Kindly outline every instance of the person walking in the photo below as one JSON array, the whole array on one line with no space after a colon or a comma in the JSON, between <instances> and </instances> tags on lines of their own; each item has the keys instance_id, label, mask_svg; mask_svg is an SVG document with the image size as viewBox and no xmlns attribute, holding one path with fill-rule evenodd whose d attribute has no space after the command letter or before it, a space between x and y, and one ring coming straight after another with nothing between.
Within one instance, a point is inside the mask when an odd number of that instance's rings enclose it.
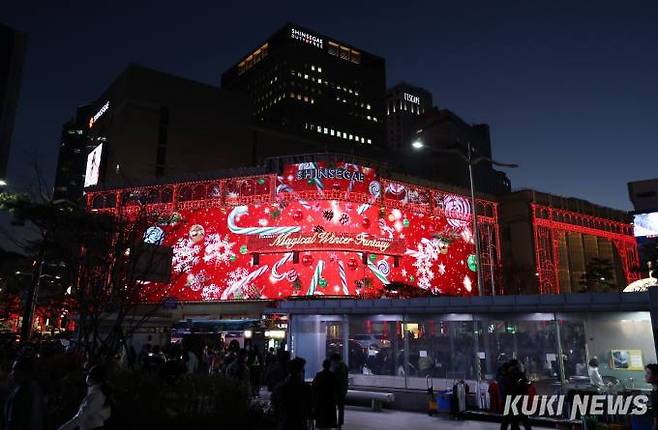
<instances>
[{"instance_id":1,"label":"person walking","mask_svg":"<svg viewBox=\"0 0 658 430\"><path fill-rule=\"evenodd\" d=\"M244 349L239 349L235 358L228 366L226 369L226 376L240 384L246 385L248 388L250 383L249 368L246 362L247 358L247 351Z\"/></svg>"},{"instance_id":2,"label":"person walking","mask_svg":"<svg viewBox=\"0 0 658 430\"><path fill-rule=\"evenodd\" d=\"M296 358L288 361L288 375L284 381L276 386L272 394L272 403L275 408L279 430L305 430L309 429L308 423L311 416L311 399L312 393L310 387L304 382L304 372L305 360L301 358Z\"/></svg>"},{"instance_id":3,"label":"person walking","mask_svg":"<svg viewBox=\"0 0 658 430\"><path fill-rule=\"evenodd\" d=\"M262 374L262 360L260 355L254 346L250 350L247 361L249 367L250 381L252 393L252 397L258 397L260 393L261 380Z\"/></svg>"},{"instance_id":4,"label":"person walking","mask_svg":"<svg viewBox=\"0 0 658 430\"><path fill-rule=\"evenodd\" d=\"M86 383L88 387L87 393L80 406L76 415L70 420L61 426L58 430L72 430L78 428L82 430L102 429L106 421L110 418L111 412L109 393L109 388L107 384L105 369L100 366L94 366L89 371L86 379Z\"/></svg>"},{"instance_id":5,"label":"person walking","mask_svg":"<svg viewBox=\"0 0 658 430\"><path fill-rule=\"evenodd\" d=\"M339 384L338 379L335 373L331 371L331 360L325 359L322 364L323 370L317 373L312 383L313 399L313 413L315 420L317 429L332 429L338 427L337 412L339 389Z\"/></svg>"},{"instance_id":6,"label":"person walking","mask_svg":"<svg viewBox=\"0 0 658 430\"><path fill-rule=\"evenodd\" d=\"M504 376L505 378L505 387L506 395L512 396L513 399L517 396L524 396L529 394L529 389L530 383L520 362L516 359L512 359L507 364L507 369ZM518 415L513 415L510 413L503 417L503 421L501 424L501 430L506 430L509 424L511 425L511 429L515 430L519 429L519 424L523 424L524 430L531 430L529 416L522 414L520 410Z\"/></svg>"},{"instance_id":7,"label":"person walking","mask_svg":"<svg viewBox=\"0 0 658 430\"><path fill-rule=\"evenodd\" d=\"M43 430L43 399L41 391L33 378L34 366L33 361L27 358L18 358L13 364L11 372L9 376L12 384L10 392L4 406L4 411L1 428L5 430Z\"/></svg>"},{"instance_id":8,"label":"person walking","mask_svg":"<svg viewBox=\"0 0 658 430\"><path fill-rule=\"evenodd\" d=\"M344 417L345 401L348 389L349 381L348 369L340 354L338 353L333 353L330 357L332 365L332 371L335 373L338 384L338 397L337 401L338 415L338 429L342 428L344 421Z\"/></svg>"}]
</instances>

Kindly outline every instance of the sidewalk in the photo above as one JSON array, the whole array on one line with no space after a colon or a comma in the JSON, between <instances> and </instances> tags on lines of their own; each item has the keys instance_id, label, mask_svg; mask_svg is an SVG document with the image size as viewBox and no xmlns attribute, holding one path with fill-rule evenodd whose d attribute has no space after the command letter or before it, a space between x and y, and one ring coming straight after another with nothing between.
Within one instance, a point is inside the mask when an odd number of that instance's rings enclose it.
<instances>
[{"instance_id":1,"label":"sidewalk","mask_svg":"<svg viewBox=\"0 0 658 430\"><path fill-rule=\"evenodd\" d=\"M345 421L344 430L387 430L391 429L416 430L456 429L465 430L496 430L500 428L500 424L496 423L477 421L472 420L454 421L444 418L435 416L431 417L426 414L389 410L385 409L380 412L374 412L367 408L347 406L345 412ZM540 429L549 427L533 427L533 429Z\"/></svg>"}]
</instances>

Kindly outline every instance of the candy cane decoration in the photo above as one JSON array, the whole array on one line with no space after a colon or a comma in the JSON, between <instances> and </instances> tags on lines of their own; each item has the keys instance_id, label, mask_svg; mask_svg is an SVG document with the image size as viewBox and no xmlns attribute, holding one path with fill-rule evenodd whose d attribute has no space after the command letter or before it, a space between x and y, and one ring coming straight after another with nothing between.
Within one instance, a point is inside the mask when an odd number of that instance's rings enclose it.
<instances>
[{"instance_id":1,"label":"candy cane decoration","mask_svg":"<svg viewBox=\"0 0 658 430\"><path fill-rule=\"evenodd\" d=\"M368 189L371 195L370 202L365 204L360 205L357 209L357 214L361 215L374 204L376 200L380 197L381 191L381 184L376 181L372 181L369 185Z\"/></svg>"},{"instance_id":2,"label":"candy cane decoration","mask_svg":"<svg viewBox=\"0 0 658 430\"><path fill-rule=\"evenodd\" d=\"M390 282L385 274L384 274L379 270L375 264L368 259L368 267L373 273L382 283L386 285L390 284Z\"/></svg>"},{"instance_id":3,"label":"candy cane decoration","mask_svg":"<svg viewBox=\"0 0 658 430\"><path fill-rule=\"evenodd\" d=\"M319 260L312 278L310 286L307 292L307 295L311 295L315 294L317 286L318 286L324 266L324 262L323 260Z\"/></svg>"},{"instance_id":4,"label":"candy cane decoration","mask_svg":"<svg viewBox=\"0 0 658 430\"><path fill-rule=\"evenodd\" d=\"M247 206L236 206L229 215L227 219L227 224L231 232L235 234L246 235L257 235L264 236L275 235L298 232L302 229L298 226L263 227L241 227L237 226L235 221L237 217L248 213L248 209Z\"/></svg>"},{"instance_id":5,"label":"candy cane decoration","mask_svg":"<svg viewBox=\"0 0 658 430\"><path fill-rule=\"evenodd\" d=\"M345 269L344 264L342 261L338 261L339 271L339 275L341 282L342 290L344 295L349 295L349 291L347 278Z\"/></svg>"},{"instance_id":6,"label":"candy cane decoration","mask_svg":"<svg viewBox=\"0 0 658 430\"><path fill-rule=\"evenodd\" d=\"M317 177L313 179L314 182L318 191L322 192L324 188L323 182ZM316 164L314 163L310 163L310 164L314 170L318 171L318 168Z\"/></svg>"},{"instance_id":7,"label":"candy cane decoration","mask_svg":"<svg viewBox=\"0 0 658 430\"><path fill-rule=\"evenodd\" d=\"M268 266L266 265L260 267L246 276L241 280L235 283L225 290L224 291L221 296L221 300L227 300L231 296L235 297L235 294L239 291L244 287L253 281L261 275L268 270Z\"/></svg>"},{"instance_id":8,"label":"candy cane decoration","mask_svg":"<svg viewBox=\"0 0 658 430\"><path fill-rule=\"evenodd\" d=\"M287 278L288 272L279 273L279 269L289 261L292 257L294 253L286 253L278 262L273 265L271 273L271 278L274 282L278 282L282 280Z\"/></svg>"},{"instance_id":9,"label":"candy cane decoration","mask_svg":"<svg viewBox=\"0 0 658 430\"><path fill-rule=\"evenodd\" d=\"M277 194L286 192L288 193L295 194L294 190L289 186L286 184L279 184L276 189ZM312 206L306 201L304 200L298 200L299 204L305 208L306 209L311 209Z\"/></svg>"}]
</instances>

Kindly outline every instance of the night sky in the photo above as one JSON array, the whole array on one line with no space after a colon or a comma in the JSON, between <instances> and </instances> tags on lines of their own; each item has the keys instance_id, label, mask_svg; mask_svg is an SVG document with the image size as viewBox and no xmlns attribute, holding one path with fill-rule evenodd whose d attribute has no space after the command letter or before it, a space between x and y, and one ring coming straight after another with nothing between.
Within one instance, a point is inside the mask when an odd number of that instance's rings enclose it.
<instances>
[{"instance_id":1,"label":"night sky","mask_svg":"<svg viewBox=\"0 0 658 430\"><path fill-rule=\"evenodd\" d=\"M386 58L388 86L402 80L431 90L438 107L451 109L470 123L490 123L494 156L501 161L519 163L521 167L510 173L514 188L531 187L552 193L585 198L596 203L629 210L626 181L658 177L658 2L524 1L331 2L221 1L155 2L120 1L100 2L5 0L0 10L0 21L29 34L28 49L13 143L9 177L13 185L22 185L33 178L28 166L36 155L45 175L52 183L61 124L73 115L77 106L97 98L130 61L218 86L221 73L289 20Z\"/></svg>"}]
</instances>

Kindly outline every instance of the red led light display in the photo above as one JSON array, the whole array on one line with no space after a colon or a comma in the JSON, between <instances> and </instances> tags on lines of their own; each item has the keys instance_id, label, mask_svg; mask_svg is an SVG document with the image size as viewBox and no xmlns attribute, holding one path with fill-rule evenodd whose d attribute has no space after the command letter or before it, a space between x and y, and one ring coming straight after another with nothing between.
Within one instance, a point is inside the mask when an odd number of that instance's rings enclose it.
<instances>
[{"instance_id":1,"label":"red led light display","mask_svg":"<svg viewBox=\"0 0 658 430\"><path fill-rule=\"evenodd\" d=\"M149 301L173 297L181 301L201 301L277 299L299 296L376 296L389 283L402 283L438 294L459 295L477 294L476 260L472 229L470 200L464 196L379 178L374 169L346 163L302 163L285 166L281 176L271 175L116 191L110 200L107 192L89 194L90 207L102 208L99 197L116 204L111 210L127 206L135 196L172 195L171 201L158 204L160 221L145 232L145 240L173 247L172 284L167 288L149 287ZM483 257L483 269L489 272L499 259L497 241L496 204L484 200L477 202L484 233L482 240L490 259ZM483 279L494 279L489 273Z\"/></svg>"}]
</instances>

